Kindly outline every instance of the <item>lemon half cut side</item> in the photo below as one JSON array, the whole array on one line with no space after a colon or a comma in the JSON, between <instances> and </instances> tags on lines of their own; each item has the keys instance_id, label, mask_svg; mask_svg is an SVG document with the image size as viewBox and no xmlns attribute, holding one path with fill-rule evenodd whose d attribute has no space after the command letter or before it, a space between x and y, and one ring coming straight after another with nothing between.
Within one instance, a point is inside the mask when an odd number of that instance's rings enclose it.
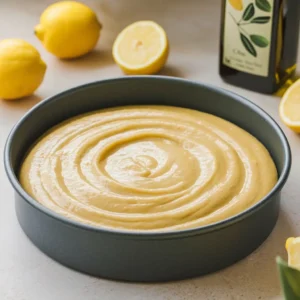
<instances>
[{"instance_id":1,"label":"lemon half cut side","mask_svg":"<svg viewBox=\"0 0 300 300\"><path fill-rule=\"evenodd\" d=\"M136 75L149 75L154 74L161 70L168 58L169 48L168 39L166 33L162 27L153 21L139 21L127 26L117 37L113 46L113 56L115 61L123 71L125 74Z\"/></svg>"}]
</instances>

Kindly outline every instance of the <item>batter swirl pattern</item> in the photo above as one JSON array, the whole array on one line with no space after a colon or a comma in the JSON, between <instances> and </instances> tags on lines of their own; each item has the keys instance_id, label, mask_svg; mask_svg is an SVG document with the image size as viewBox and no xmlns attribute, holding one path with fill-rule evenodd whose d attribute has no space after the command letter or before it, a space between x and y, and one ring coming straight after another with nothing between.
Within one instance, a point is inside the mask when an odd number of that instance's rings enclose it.
<instances>
[{"instance_id":1,"label":"batter swirl pattern","mask_svg":"<svg viewBox=\"0 0 300 300\"><path fill-rule=\"evenodd\" d=\"M234 124L212 115L189 109L161 106L129 106L92 112L66 121L53 128L38 141L27 156L20 171L20 181L25 190L35 199L49 208L72 219L102 227L142 231L163 231L187 229L217 222L238 214L262 199L273 187L277 180L277 172L273 161L265 147L254 137Z\"/></svg>"}]
</instances>

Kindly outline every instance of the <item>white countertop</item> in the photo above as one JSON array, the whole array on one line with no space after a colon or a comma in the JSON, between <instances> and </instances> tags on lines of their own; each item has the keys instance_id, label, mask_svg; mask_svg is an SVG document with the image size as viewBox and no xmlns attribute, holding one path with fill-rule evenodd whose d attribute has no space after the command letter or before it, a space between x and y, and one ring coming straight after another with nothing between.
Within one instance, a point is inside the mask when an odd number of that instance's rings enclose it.
<instances>
[{"instance_id":1,"label":"white countertop","mask_svg":"<svg viewBox=\"0 0 300 300\"><path fill-rule=\"evenodd\" d=\"M21 37L35 45L40 51L48 66L47 74L43 83L34 96L19 101L11 102L0 100L0 231L0 300L35 300L70 299L74 300L125 299L248 299L281 299L275 259L276 254L286 257L284 246L285 239L290 236L300 236L300 137L282 125L278 115L279 97L267 96L233 87L222 82L218 75L218 56L220 5L220 0L164 0L97 0L83 1L95 9L104 27L102 36L96 50L86 57L73 61L61 61L46 52L33 34L33 26L38 22L40 14L45 7L54 1L46 0L0 0L0 39L12 37ZM160 23L166 30L169 36L171 48L169 63L162 74L187 78L212 84L237 92L262 107L281 125L291 145L293 154L293 163L290 177L283 191L280 217L274 231L263 245L247 258L224 270L207 276L173 283L153 284L135 284L117 282L90 277L62 266L46 256L29 241L20 228L15 215L13 190L5 175L2 156L5 140L11 128L27 110L42 99L74 86L103 78L123 75L111 58L111 45L118 32L127 24L140 19L151 19Z\"/></svg>"}]
</instances>

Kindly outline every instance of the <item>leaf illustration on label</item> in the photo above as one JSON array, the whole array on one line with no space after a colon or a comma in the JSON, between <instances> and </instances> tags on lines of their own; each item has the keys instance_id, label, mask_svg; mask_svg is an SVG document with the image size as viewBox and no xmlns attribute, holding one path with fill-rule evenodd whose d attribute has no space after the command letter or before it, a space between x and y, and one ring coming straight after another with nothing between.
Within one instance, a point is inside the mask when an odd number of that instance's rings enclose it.
<instances>
[{"instance_id":1,"label":"leaf illustration on label","mask_svg":"<svg viewBox=\"0 0 300 300\"><path fill-rule=\"evenodd\" d=\"M264 37L259 35L250 35L250 38L253 43L257 46L263 48L267 47L269 45L269 41Z\"/></svg>"},{"instance_id":2,"label":"leaf illustration on label","mask_svg":"<svg viewBox=\"0 0 300 300\"><path fill-rule=\"evenodd\" d=\"M253 45L249 39L243 34L241 32L240 37L242 42L245 48L252 56L257 57L257 53Z\"/></svg>"},{"instance_id":3,"label":"leaf illustration on label","mask_svg":"<svg viewBox=\"0 0 300 300\"><path fill-rule=\"evenodd\" d=\"M255 8L253 4L254 3L252 3L248 5L244 12L242 17L243 19L243 20L247 21L251 19L254 16L255 12Z\"/></svg>"},{"instance_id":4,"label":"leaf illustration on label","mask_svg":"<svg viewBox=\"0 0 300 300\"><path fill-rule=\"evenodd\" d=\"M258 8L266 12L270 12L271 10L271 6L268 0L255 0L255 3Z\"/></svg>"},{"instance_id":5,"label":"leaf illustration on label","mask_svg":"<svg viewBox=\"0 0 300 300\"><path fill-rule=\"evenodd\" d=\"M264 24L269 22L271 17L267 16L263 16L261 17L257 17L251 20L251 23Z\"/></svg>"}]
</instances>

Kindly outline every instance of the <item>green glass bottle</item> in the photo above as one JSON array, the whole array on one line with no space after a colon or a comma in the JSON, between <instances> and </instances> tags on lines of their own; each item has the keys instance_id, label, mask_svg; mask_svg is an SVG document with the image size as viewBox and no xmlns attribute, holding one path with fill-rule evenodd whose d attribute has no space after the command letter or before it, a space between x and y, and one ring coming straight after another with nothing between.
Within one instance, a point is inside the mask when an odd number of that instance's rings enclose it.
<instances>
[{"instance_id":1,"label":"green glass bottle","mask_svg":"<svg viewBox=\"0 0 300 300\"><path fill-rule=\"evenodd\" d=\"M300 11L300 0L222 0L221 36L219 69L220 75L225 81L231 84L262 93L270 94L276 92L289 78L293 77L295 73L298 49L299 29Z\"/></svg>"}]
</instances>

